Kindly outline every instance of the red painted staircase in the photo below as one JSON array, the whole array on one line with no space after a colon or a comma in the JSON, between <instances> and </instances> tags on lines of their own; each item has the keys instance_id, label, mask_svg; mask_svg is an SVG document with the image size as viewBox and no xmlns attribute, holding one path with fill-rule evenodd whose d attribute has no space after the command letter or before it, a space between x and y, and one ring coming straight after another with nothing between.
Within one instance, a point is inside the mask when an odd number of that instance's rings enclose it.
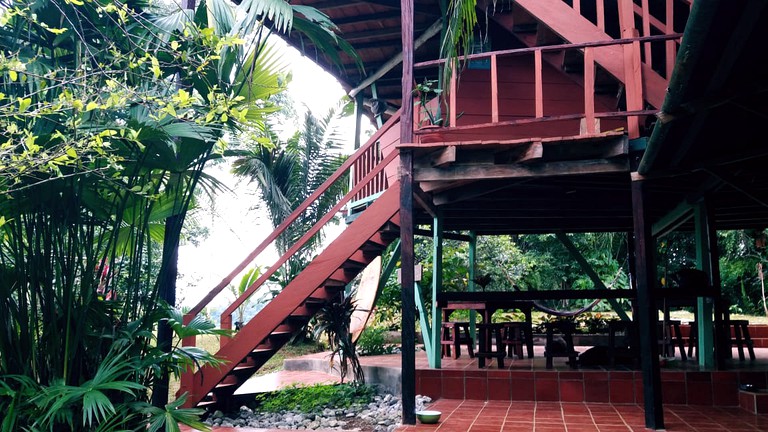
<instances>
[{"instance_id":1,"label":"red painted staircase","mask_svg":"<svg viewBox=\"0 0 768 432\"><path fill-rule=\"evenodd\" d=\"M397 152L391 151L384 157L380 148L389 136L400 127L395 115L332 176L282 223L240 264L227 276L196 306L184 318L185 323L191 322L207 305L216 296L304 212L332 185L338 181L346 181L345 173L352 171L353 186L347 194L233 303L221 315L221 329L232 329L232 314L317 233L351 200L382 193L370 205L357 214L353 222L256 315L240 327L233 337L222 337L219 351L213 354L225 363L217 367L206 366L183 373L177 397L187 393L186 407L205 407L211 409L230 409L234 392L250 377L295 334L301 330L318 310L328 301L334 300L357 275L395 239L399 237L399 222L400 188L397 180L388 186L384 169L396 159ZM184 346L194 346L196 342L193 336L183 341Z\"/></svg>"},{"instance_id":2,"label":"red painted staircase","mask_svg":"<svg viewBox=\"0 0 768 432\"><path fill-rule=\"evenodd\" d=\"M630 38L638 36L675 35L674 20L674 11L680 11L680 4L689 9L691 2L684 0L667 0L662 8L650 8L647 0L637 4L631 0L595 0L591 2L575 0L568 2L561 0L515 0L510 12L492 14L490 18L513 33L521 42L530 47L567 43L574 44L614 40L618 38ZM644 102L659 109L666 95L667 80L674 62L677 41L663 40L654 43L648 42L642 44L642 59L638 73ZM600 72L605 72L623 85L633 85L626 82L624 47L618 45L611 45L594 50L594 60L601 68ZM543 59L568 72L570 63L580 65L581 61L565 58L573 53L560 52L560 56L548 56ZM602 87L610 88L607 78L598 73L597 80L604 80L605 87L596 82L596 90ZM607 29L607 25L617 25L618 29Z\"/></svg>"}]
</instances>

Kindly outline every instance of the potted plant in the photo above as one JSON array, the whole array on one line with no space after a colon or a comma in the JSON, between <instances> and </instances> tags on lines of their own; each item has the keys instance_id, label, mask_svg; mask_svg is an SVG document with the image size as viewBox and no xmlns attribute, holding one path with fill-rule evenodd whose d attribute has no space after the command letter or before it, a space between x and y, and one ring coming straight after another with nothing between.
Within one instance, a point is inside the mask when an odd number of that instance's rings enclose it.
<instances>
[{"instance_id":1,"label":"potted plant","mask_svg":"<svg viewBox=\"0 0 768 432\"><path fill-rule=\"evenodd\" d=\"M419 132L417 134L420 138L420 142L439 142L444 141L443 134L439 131L445 126L447 113L443 111L441 96L444 90L438 86L438 79L426 79L421 83L417 83L414 87L413 93L418 99L419 114L420 120L417 126Z\"/></svg>"}]
</instances>

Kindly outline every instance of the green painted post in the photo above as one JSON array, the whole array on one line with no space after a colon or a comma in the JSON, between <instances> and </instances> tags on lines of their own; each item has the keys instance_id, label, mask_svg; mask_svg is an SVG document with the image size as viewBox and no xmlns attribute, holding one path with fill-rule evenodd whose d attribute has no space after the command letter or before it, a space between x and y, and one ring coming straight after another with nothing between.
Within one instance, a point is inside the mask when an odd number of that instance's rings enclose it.
<instances>
[{"instance_id":1,"label":"green painted post","mask_svg":"<svg viewBox=\"0 0 768 432\"><path fill-rule=\"evenodd\" d=\"M697 304L698 340L698 362L700 367L707 368L713 368L715 364L714 360L713 311L713 302L711 297L697 297ZM716 245L710 244L709 230L712 229L708 215L705 201L701 201L695 205L694 212L697 264L698 268L703 271L708 275L710 281L713 269L709 258L710 252Z\"/></svg>"},{"instance_id":2,"label":"green painted post","mask_svg":"<svg viewBox=\"0 0 768 432\"><path fill-rule=\"evenodd\" d=\"M475 270L476 258L476 249L477 237L475 232L472 230L469 234L470 238L469 245L469 259L468 292L475 292L475 285L474 280L476 276ZM476 341L476 310L471 310L469 315L470 329L470 333L473 343Z\"/></svg>"},{"instance_id":3,"label":"green painted post","mask_svg":"<svg viewBox=\"0 0 768 432\"><path fill-rule=\"evenodd\" d=\"M432 288L432 341L434 342L432 348L432 357L429 362L431 368L441 368L441 346L440 342L441 338L442 321L442 311L437 304L437 296L441 289L443 281L442 253L443 246L442 219L439 214L433 218L433 265Z\"/></svg>"},{"instance_id":4,"label":"green painted post","mask_svg":"<svg viewBox=\"0 0 768 432\"><path fill-rule=\"evenodd\" d=\"M414 285L415 299L416 304L420 317L420 324L425 350L427 354L429 364L432 365L434 360L433 342L435 341L432 336L432 331L428 320L427 319L427 312L423 298L422 290L420 285L417 281ZM438 365L440 360L438 356Z\"/></svg>"}]
</instances>

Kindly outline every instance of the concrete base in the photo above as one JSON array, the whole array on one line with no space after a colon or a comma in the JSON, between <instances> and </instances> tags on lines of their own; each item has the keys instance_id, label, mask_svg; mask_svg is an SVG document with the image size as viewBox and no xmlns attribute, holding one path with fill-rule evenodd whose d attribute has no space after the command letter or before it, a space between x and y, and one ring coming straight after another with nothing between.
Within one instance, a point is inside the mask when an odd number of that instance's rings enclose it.
<instances>
[{"instance_id":1,"label":"concrete base","mask_svg":"<svg viewBox=\"0 0 768 432\"><path fill-rule=\"evenodd\" d=\"M362 365L366 384L376 385L386 392L397 395L401 395L401 370L398 368L369 365ZM310 356L288 359L284 360L284 369L290 371L305 371L310 370L323 372L329 374L339 376L338 369L332 367L327 353L323 353L321 357Z\"/></svg>"}]
</instances>

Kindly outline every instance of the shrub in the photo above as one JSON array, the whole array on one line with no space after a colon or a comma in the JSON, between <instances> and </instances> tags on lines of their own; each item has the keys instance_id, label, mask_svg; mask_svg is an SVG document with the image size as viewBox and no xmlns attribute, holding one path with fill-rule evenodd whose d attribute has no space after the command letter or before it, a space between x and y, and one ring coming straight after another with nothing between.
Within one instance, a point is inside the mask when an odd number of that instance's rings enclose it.
<instances>
[{"instance_id":1,"label":"shrub","mask_svg":"<svg viewBox=\"0 0 768 432\"><path fill-rule=\"evenodd\" d=\"M376 355L391 354L396 352L396 347L388 344L385 336L387 329L383 327L374 326L370 326L365 328L357 341L357 349L360 355Z\"/></svg>"},{"instance_id":2,"label":"shrub","mask_svg":"<svg viewBox=\"0 0 768 432\"><path fill-rule=\"evenodd\" d=\"M371 403L376 392L373 387L364 385L344 384L330 385L316 384L309 386L302 386L298 385L274 392L260 394L256 396L257 408L266 412L275 412L295 410L305 413L310 413L320 411L325 408L347 408L355 402L362 404Z\"/></svg>"}]
</instances>

